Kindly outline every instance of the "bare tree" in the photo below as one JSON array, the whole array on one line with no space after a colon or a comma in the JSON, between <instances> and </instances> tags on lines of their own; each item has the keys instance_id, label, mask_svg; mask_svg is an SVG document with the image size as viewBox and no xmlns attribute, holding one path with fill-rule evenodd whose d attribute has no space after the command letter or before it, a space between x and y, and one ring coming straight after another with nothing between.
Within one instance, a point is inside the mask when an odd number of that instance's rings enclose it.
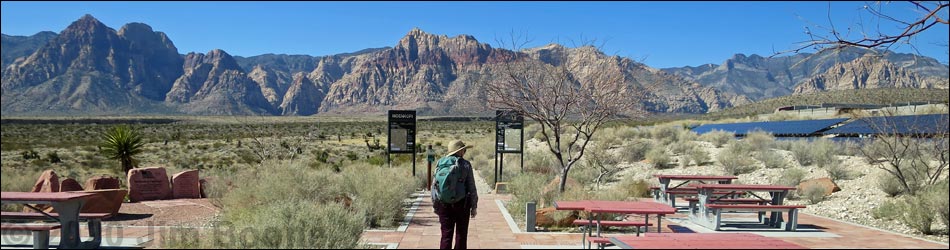
<instances>
[{"instance_id":1,"label":"bare tree","mask_svg":"<svg viewBox=\"0 0 950 250\"><path fill-rule=\"evenodd\" d=\"M828 10L829 22L829 27L818 26L805 28L805 32L809 39L796 49L780 52L775 54L795 53L811 48L818 50L833 49L840 49L848 47L871 48L883 47L888 48L895 44L907 44L913 46L911 40L916 36L934 27L945 29L949 23L946 16L950 1L901 1L897 3L907 4L919 14L913 18L902 19L887 13L886 9L892 3L888 1L879 1L865 4L863 10L870 14L877 23L870 24L856 23L857 27L848 27L843 30L835 26L831 20L830 1ZM898 31L890 33L881 30L882 26L892 26L899 27ZM827 34L811 30L813 29L826 30ZM869 28L876 29L872 31L865 30Z\"/></svg>"},{"instance_id":2,"label":"bare tree","mask_svg":"<svg viewBox=\"0 0 950 250\"><path fill-rule=\"evenodd\" d=\"M950 167L950 149L947 131L934 133L933 129L947 128L948 124L946 117L932 121L897 122L894 113L884 112L884 116L871 118L867 117L859 119L867 124L869 128L880 133L866 146L861 148L861 153L874 165L896 178L906 193L913 195L923 187L935 184L947 178L946 173Z\"/></svg>"},{"instance_id":3,"label":"bare tree","mask_svg":"<svg viewBox=\"0 0 950 250\"><path fill-rule=\"evenodd\" d=\"M632 60L615 56L611 57L602 54L599 48L586 43L575 48L545 54L543 59L532 57L532 53L520 50L529 41L513 36L510 42L498 41L502 46L511 46L511 53L498 53L501 60L500 67L487 82L486 95L491 108L509 109L519 113L541 125L541 134L547 138L546 143L550 152L554 156L560 178L559 191L564 192L568 173L583 156L592 138L605 122L623 113L632 114L643 114L634 110L645 91L639 90L628 82L629 77L625 71L633 64Z\"/></svg>"}]
</instances>

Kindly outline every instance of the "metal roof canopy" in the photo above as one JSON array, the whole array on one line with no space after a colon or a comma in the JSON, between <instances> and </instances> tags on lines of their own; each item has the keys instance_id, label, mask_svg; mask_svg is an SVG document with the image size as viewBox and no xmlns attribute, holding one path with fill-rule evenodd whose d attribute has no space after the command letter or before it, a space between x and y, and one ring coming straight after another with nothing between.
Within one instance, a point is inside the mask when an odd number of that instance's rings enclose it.
<instances>
[{"instance_id":1,"label":"metal roof canopy","mask_svg":"<svg viewBox=\"0 0 950 250\"><path fill-rule=\"evenodd\" d=\"M708 124L699 126L692 129L695 133L703 134L718 130L735 133L738 136L744 136L754 131L761 131L769 133L775 136L803 136L812 135L821 131L848 120L847 118L839 118L835 119L810 120L788 121L760 122L743 123L721 124Z\"/></svg>"},{"instance_id":2,"label":"metal roof canopy","mask_svg":"<svg viewBox=\"0 0 950 250\"><path fill-rule=\"evenodd\" d=\"M887 135L931 135L948 134L948 126L950 118L947 114L933 114L929 115L887 116L861 118L836 128L823 132L824 135L876 135L880 134Z\"/></svg>"}]
</instances>

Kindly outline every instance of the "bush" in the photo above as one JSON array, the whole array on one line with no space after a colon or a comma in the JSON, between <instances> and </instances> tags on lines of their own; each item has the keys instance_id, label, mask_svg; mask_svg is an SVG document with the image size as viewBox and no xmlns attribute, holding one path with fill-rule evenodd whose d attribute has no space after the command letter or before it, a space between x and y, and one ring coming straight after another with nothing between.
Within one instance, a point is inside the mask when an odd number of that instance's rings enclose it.
<instances>
[{"instance_id":1,"label":"bush","mask_svg":"<svg viewBox=\"0 0 950 250\"><path fill-rule=\"evenodd\" d=\"M936 215L933 211L930 200L924 197L916 196L906 196L902 201L899 211L902 211L899 218L904 224L926 235L930 235L933 234L932 225L935 219Z\"/></svg>"},{"instance_id":2,"label":"bush","mask_svg":"<svg viewBox=\"0 0 950 250\"><path fill-rule=\"evenodd\" d=\"M810 142L803 140L797 141L792 145L791 150L796 159L803 166L814 165L823 168L830 165L838 164L841 162L836 158L837 147L832 141L825 139L821 139Z\"/></svg>"},{"instance_id":3,"label":"bush","mask_svg":"<svg viewBox=\"0 0 950 250\"><path fill-rule=\"evenodd\" d=\"M696 165L702 165L709 162L711 158L707 152L703 148L699 146L695 146L689 149L686 153L686 158L682 164L688 164L691 162L695 162Z\"/></svg>"},{"instance_id":4,"label":"bush","mask_svg":"<svg viewBox=\"0 0 950 250\"><path fill-rule=\"evenodd\" d=\"M675 126L671 126L657 126L653 128L651 132L652 138L656 140L660 145L668 145L674 142L679 140L678 137L682 128Z\"/></svg>"},{"instance_id":5,"label":"bush","mask_svg":"<svg viewBox=\"0 0 950 250\"><path fill-rule=\"evenodd\" d=\"M791 168L784 171L777 181L772 182L776 185L785 186L796 186L800 184L804 179L807 174L807 172L801 169L797 168Z\"/></svg>"},{"instance_id":6,"label":"bush","mask_svg":"<svg viewBox=\"0 0 950 250\"><path fill-rule=\"evenodd\" d=\"M648 151L646 156L647 160L651 162L655 168L662 169L667 168L670 164L671 158L666 152L665 147L655 147Z\"/></svg>"},{"instance_id":7,"label":"bush","mask_svg":"<svg viewBox=\"0 0 950 250\"><path fill-rule=\"evenodd\" d=\"M930 200L930 202L933 207L936 214L940 216L938 217L945 226L950 227L950 220L947 219L950 215L950 194L950 185L948 185L948 181L944 180L943 182L936 185L932 186L930 191L927 194L927 196Z\"/></svg>"},{"instance_id":8,"label":"bush","mask_svg":"<svg viewBox=\"0 0 950 250\"><path fill-rule=\"evenodd\" d=\"M613 188L610 192L617 192L621 197L628 198L645 198L652 197L652 193L650 191L650 183L644 180L635 180L631 178L627 178Z\"/></svg>"},{"instance_id":9,"label":"bush","mask_svg":"<svg viewBox=\"0 0 950 250\"><path fill-rule=\"evenodd\" d=\"M849 180L853 179L854 175L850 170L844 167L840 164L835 164L826 166L825 169L828 173L830 178L835 181L842 180Z\"/></svg>"},{"instance_id":10,"label":"bush","mask_svg":"<svg viewBox=\"0 0 950 250\"><path fill-rule=\"evenodd\" d=\"M888 174L883 174L878 177L877 183L877 187L889 197L895 197L903 193L904 193L904 188L900 183L897 178L892 175Z\"/></svg>"},{"instance_id":11,"label":"bush","mask_svg":"<svg viewBox=\"0 0 950 250\"><path fill-rule=\"evenodd\" d=\"M402 220L404 201L412 193L423 185L412 179L410 172L399 168L382 168L360 164L347 166L343 171L343 183L347 194L353 194L353 206L362 210L365 214L369 226L376 227L376 226L387 227L393 226Z\"/></svg>"},{"instance_id":12,"label":"bush","mask_svg":"<svg viewBox=\"0 0 950 250\"><path fill-rule=\"evenodd\" d=\"M765 132L760 131L756 131L748 134L743 138L743 141L753 148L753 151L764 151L770 149L774 146L775 142L775 138L770 134Z\"/></svg>"},{"instance_id":13,"label":"bush","mask_svg":"<svg viewBox=\"0 0 950 250\"><path fill-rule=\"evenodd\" d=\"M817 185L813 185L815 186L810 186L803 191L803 196L812 204L817 204L825 199L825 194L827 191L825 187Z\"/></svg>"},{"instance_id":14,"label":"bush","mask_svg":"<svg viewBox=\"0 0 950 250\"><path fill-rule=\"evenodd\" d=\"M752 158L748 156L748 148L746 148L745 143L737 142L730 142L720 153L717 158L719 162L724 168L725 173L731 175L739 175L754 172L756 169Z\"/></svg>"},{"instance_id":15,"label":"bush","mask_svg":"<svg viewBox=\"0 0 950 250\"><path fill-rule=\"evenodd\" d=\"M896 218L899 214L900 205L893 201L887 201L882 204L876 208L872 209L872 217L878 219L892 219Z\"/></svg>"},{"instance_id":16,"label":"bush","mask_svg":"<svg viewBox=\"0 0 950 250\"><path fill-rule=\"evenodd\" d=\"M638 162L646 159L647 152L655 146L651 141L645 140L636 140L629 145L623 148L621 152L622 156L621 157L625 162L631 163Z\"/></svg>"},{"instance_id":17,"label":"bush","mask_svg":"<svg viewBox=\"0 0 950 250\"><path fill-rule=\"evenodd\" d=\"M535 202L540 208L546 204L539 204L544 196L543 189L546 184L551 181L551 178L546 175L528 172L525 173L516 176L508 182L508 190L513 196L513 197L506 207L512 216L519 218L523 218L525 211L525 204L529 202ZM550 199L545 199L545 201L550 201Z\"/></svg>"},{"instance_id":18,"label":"bush","mask_svg":"<svg viewBox=\"0 0 950 250\"><path fill-rule=\"evenodd\" d=\"M777 152L772 150L762 150L755 154L754 158L762 162L766 168L783 168L787 167L787 162L783 156Z\"/></svg>"},{"instance_id":19,"label":"bush","mask_svg":"<svg viewBox=\"0 0 950 250\"><path fill-rule=\"evenodd\" d=\"M360 237L365 227L362 222L363 218L338 204L311 204L289 200L264 206L256 213L234 224L235 229L241 230L245 234L249 228L252 241L239 240L232 242L222 242L224 248L269 249L333 248L346 249L358 249Z\"/></svg>"},{"instance_id":20,"label":"bush","mask_svg":"<svg viewBox=\"0 0 950 250\"><path fill-rule=\"evenodd\" d=\"M706 133L700 136L700 140L706 141L711 143L719 148L725 145L736 138L734 133L716 130L708 133Z\"/></svg>"}]
</instances>

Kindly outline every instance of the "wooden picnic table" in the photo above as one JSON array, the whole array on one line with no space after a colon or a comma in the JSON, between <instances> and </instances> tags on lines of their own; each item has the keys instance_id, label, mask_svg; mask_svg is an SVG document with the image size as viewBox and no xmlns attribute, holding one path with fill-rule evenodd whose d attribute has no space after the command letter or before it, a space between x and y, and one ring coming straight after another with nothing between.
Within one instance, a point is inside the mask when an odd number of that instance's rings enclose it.
<instances>
[{"instance_id":1,"label":"wooden picnic table","mask_svg":"<svg viewBox=\"0 0 950 250\"><path fill-rule=\"evenodd\" d=\"M687 184L693 182L701 184L711 183L726 184L730 183L739 177L733 176L723 176L701 175L667 175L657 174L653 176L658 178L660 184L658 192L654 196L655 200L670 204L670 206L676 207L675 200L677 195L669 192L669 191L678 189ZM680 183L674 186L670 187L672 182L673 181L680 181Z\"/></svg>"},{"instance_id":2,"label":"wooden picnic table","mask_svg":"<svg viewBox=\"0 0 950 250\"><path fill-rule=\"evenodd\" d=\"M644 215L646 224L649 224L650 215L656 215L657 219L657 232L661 232L662 224L662 217L666 215L675 214L677 210L674 208L665 204L654 202L626 201L611 201L589 200L584 200L580 201L557 201L554 205L556 210L567 210L584 211L589 213L588 220L592 222L596 216L597 234L598 238L601 234L601 227L602 215L605 213L630 214Z\"/></svg>"},{"instance_id":3,"label":"wooden picnic table","mask_svg":"<svg viewBox=\"0 0 950 250\"><path fill-rule=\"evenodd\" d=\"M766 205L748 205L745 207L763 207L763 211L769 206L777 208L783 207L785 198L787 197L789 191L797 189L795 187L774 185L758 185L736 184L701 184L695 186L698 191L698 202L695 207L690 208L690 217L702 225L718 230L720 222L711 217L709 206L714 204L714 206L725 206L720 204L715 204L718 200L724 199L724 197L745 194L763 201ZM778 209L770 211L771 215L767 220L761 222L776 227L780 227L783 221L782 212ZM765 192L769 193L770 198L764 198L755 194L755 192ZM733 195L715 195L716 192L728 192ZM764 212L760 212L760 220L764 220L762 216Z\"/></svg>"},{"instance_id":4,"label":"wooden picnic table","mask_svg":"<svg viewBox=\"0 0 950 250\"><path fill-rule=\"evenodd\" d=\"M21 204L33 210L42 214L51 219L59 222L61 226L60 230L61 236L59 248L62 249L85 248L98 248L98 245L85 244L81 241L79 232L79 217L80 211L87 198L97 195L92 193L71 193L65 192L47 193L25 192L0 192L0 201L3 204ZM52 216L33 206L38 204L51 205L59 216Z\"/></svg>"},{"instance_id":5,"label":"wooden picnic table","mask_svg":"<svg viewBox=\"0 0 950 250\"><path fill-rule=\"evenodd\" d=\"M683 233L681 234L645 234L640 237L624 236L611 237L610 242L623 249L807 249L807 248L775 238L772 238L750 233Z\"/></svg>"}]
</instances>

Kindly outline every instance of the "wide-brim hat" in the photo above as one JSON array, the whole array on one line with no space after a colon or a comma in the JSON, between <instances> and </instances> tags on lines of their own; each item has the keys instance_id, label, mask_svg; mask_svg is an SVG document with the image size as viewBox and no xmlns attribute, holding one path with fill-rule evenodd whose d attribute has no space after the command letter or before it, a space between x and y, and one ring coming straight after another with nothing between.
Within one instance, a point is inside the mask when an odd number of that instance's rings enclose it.
<instances>
[{"instance_id":1,"label":"wide-brim hat","mask_svg":"<svg viewBox=\"0 0 950 250\"><path fill-rule=\"evenodd\" d=\"M446 154L446 156L450 156L464 149L471 148L474 146L466 145L463 141L459 140L453 140L455 141L451 141L448 145L448 149L449 153Z\"/></svg>"}]
</instances>

